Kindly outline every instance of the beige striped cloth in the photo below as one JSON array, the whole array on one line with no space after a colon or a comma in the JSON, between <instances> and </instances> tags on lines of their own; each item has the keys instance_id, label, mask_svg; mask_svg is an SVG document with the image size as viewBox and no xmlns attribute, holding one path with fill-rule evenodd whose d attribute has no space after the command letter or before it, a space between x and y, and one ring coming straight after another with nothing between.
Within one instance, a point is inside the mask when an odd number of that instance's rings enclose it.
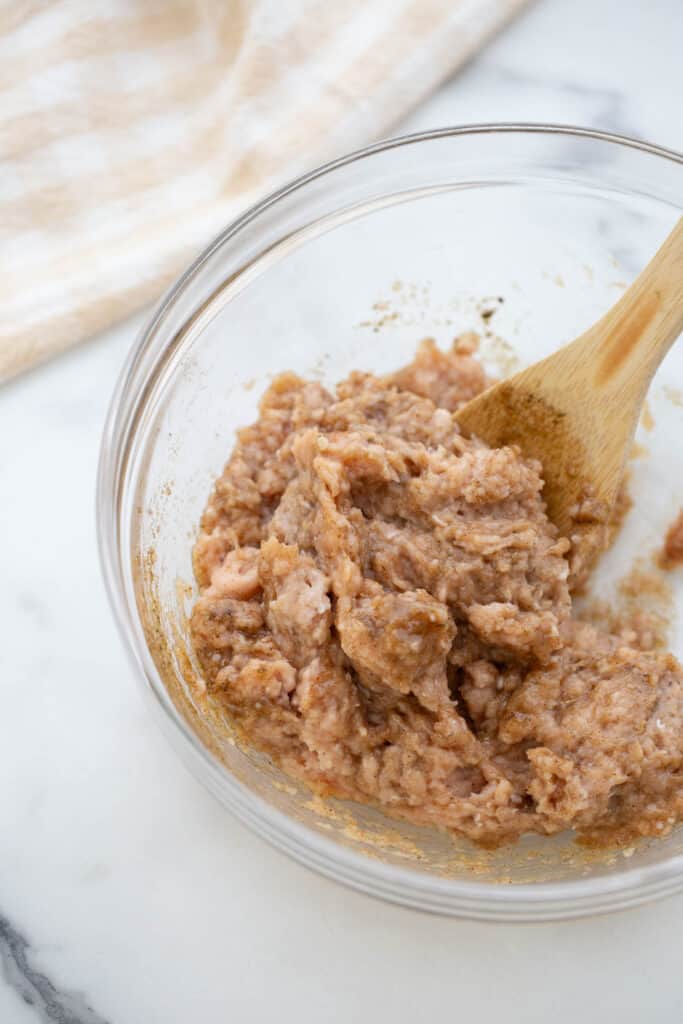
<instances>
[{"instance_id":1,"label":"beige striped cloth","mask_svg":"<svg viewBox=\"0 0 683 1024\"><path fill-rule=\"evenodd\" d=\"M5 379L110 325L159 295L199 248L250 203L299 172L388 132L394 123L473 53L526 0L0 0L0 171L2 272L0 276L0 379Z\"/></svg>"}]
</instances>

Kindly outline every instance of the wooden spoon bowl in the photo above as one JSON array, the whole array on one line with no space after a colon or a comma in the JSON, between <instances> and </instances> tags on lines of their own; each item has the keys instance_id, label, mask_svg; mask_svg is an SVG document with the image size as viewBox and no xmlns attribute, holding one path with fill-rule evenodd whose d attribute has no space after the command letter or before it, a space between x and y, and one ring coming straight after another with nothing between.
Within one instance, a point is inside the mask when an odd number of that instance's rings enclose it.
<instances>
[{"instance_id":1,"label":"wooden spoon bowl","mask_svg":"<svg viewBox=\"0 0 683 1024\"><path fill-rule=\"evenodd\" d=\"M549 516L563 535L570 536L583 515L590 522L606 523L613 508L645 397L654 373L683 328L683 217L647 266L620 299L594 326L551 356L487 390L458 411L457 418L464 431L495 447L516 444L525 456L537 458L543 464L545 499Z\"/></svg>"}]
</instances>

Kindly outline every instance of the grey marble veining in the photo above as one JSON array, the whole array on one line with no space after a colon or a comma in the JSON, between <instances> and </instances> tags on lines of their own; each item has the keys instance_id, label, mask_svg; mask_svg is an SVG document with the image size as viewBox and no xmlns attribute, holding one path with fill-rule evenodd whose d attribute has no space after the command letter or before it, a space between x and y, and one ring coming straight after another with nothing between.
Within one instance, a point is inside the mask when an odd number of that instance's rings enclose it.
<instances>
[{"instance_id":1,"label":"grey marble veining","mask_svg":"<svg viewBox=\"0 0 683 1024\"><path fill-rule=\"evenodd\" d=\"M621 88L606 86L592 86L575 79L559 77L550 78L540 73L534 73L501 64L494 67L490 73L492 78L498 82L501 89L514 91L518 94L523 91L536 92L542 91L557 101L567 100L576 105L577 109L590 107L594 123L601 126L604 130L622 134L631 134L634 128L632 119L629 115L629 97Z\"/></svg>"},{"instance_id":2,"label":"grey marble veining","mask_svg":"<svg viewBox=\"0 0 683 1024\"><path fill-rule=\"evenodd\" d=\"M82 994L57 989L51 979L34 966L31 947L21 932L4 917L0 915L0 962L5 982L14 989L23 1002L35 1012L37 1019L48 1024L109 1024L88 1003Z\"/></svg>"},{"instance_id":3,"label":"grey marble veining","mask_svg":"<svg viewBox=\"0 0 683 1024\"><path fill-rule=\"evenodd\" d=\"M623 133L679 150L683 149L683 120L680 116L680 99L683 87L679 44L683 29L683 8L678 0L537 0L452 82L436 94L406 122L410 129L427 124L456 124L495 121L528 121L572 124Z\"/></svg>"}]
</instances>

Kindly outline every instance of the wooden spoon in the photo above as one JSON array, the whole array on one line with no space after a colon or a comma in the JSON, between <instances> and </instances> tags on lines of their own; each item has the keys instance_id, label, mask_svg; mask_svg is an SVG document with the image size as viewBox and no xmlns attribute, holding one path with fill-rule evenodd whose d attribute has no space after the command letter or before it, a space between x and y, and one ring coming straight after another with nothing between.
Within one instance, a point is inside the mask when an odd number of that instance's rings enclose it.
<instances>
[{"instance_id":1,"label":"wooden spoon","mask_svg":"<svg viewBox=\"0 0 683 1024\"><path fill-rule=\"evenodd\" d=\"M606 521L613 507L646 393L656 369L683 328L683 217L649 264L619 300L594 326L551 356L488 389L458 411L457 418L466 433L477 436L493 447L517 444L524 455L541 460L545 482L544 493L549 517L566 537L575 529L577 507L589 499L599 521Z\"/></svg>"}]
</instances>

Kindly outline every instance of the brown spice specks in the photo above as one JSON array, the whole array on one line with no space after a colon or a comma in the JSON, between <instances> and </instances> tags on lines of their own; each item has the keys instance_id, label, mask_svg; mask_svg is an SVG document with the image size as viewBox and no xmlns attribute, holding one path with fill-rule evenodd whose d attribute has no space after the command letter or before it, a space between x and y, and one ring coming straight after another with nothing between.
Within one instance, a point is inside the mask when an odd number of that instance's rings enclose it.
<instances>
[{"instance_id":1,"label":"brown spice specks","mask_svg":"<svg viewBox=\"0 0 683 1024\"><path fill-rule=\"evenodd\" d=\"M650 432L654 429L655 423L648 400L646 399L643 405L640 422L645 431Z\"/></svg>"},{"instance_id":2,"label":"brown spice specks","mask_svg":"<svg viewBox=\"0 0 683 1024\"><path fill-rule=\"evenodd\" d=\"M668 570L683 565L683 510L682 508L677 517L668 529L665 540L664 546L659 554L658 563L662 569Z\"/></svg>"},{"instance_id":3,"label":"brown spice specks","mask_svg":"<svg viewBox=\"0 0 683 1024\"><path fill-rule=\"evenodd\" d=\"M683 408L683 391L677 388L665 386L663 388L663 393L670 403L676 407Z\"/></svg>"}]
</instances>

